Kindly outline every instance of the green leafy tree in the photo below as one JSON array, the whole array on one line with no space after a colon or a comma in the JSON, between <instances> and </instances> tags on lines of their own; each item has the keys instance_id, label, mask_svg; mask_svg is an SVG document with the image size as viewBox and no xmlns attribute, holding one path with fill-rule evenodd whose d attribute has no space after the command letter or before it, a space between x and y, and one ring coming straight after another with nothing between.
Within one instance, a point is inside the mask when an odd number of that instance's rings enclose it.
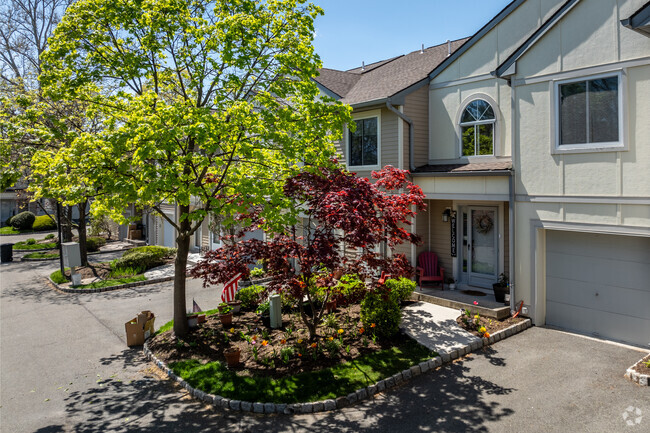
<instances>
[{"instance_id":1,"label":"green leafy tree","mask_svg":"<svg viewBox=\"0 0 650 433\"><path fill-rule=\"evenodd\" d=\"M175 261L174 300L174 331L178 337L187 334L185 287L185 271L191 237L209 213L221 215L225 226L233 222L226 216L235 215L259 203L269 203L262 218L267 227L291 217L282 210L290 207L282 193L283 180L298 171L300 163L311 165L325 164L335 152L332 142L339 139L344 123L350 121L349 108L320 95L312 79L321 63L313 48L313 21L322 9L299 0L145 1L81 0L70 6L58 27L43 58L44 64L41 80L49 97L86 102L91 113L106 119L100 134L78 134L62 152L77 157L79 177L61 186L73 190L83 184L101 185L93 205L97 211L111 214L115 220L124 220L119 211L131 203L154 210L176 229L177 255ZM160 208L164 202L178 205L178 221L170 220Z\"/></svg>"}]
</instances>

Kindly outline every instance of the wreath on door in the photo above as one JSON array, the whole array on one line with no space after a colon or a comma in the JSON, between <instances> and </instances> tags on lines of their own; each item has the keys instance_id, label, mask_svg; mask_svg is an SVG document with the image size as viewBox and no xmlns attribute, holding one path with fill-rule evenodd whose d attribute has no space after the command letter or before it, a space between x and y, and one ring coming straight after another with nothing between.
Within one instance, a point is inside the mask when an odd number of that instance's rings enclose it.
<instances>
[{"instance_id":1,"label":"wreath on door","mask_svg":"<svg viewBox=\"0 0 650 433\"><path fill-rule=\"evenodd\" d=\"M492 217L490 216L488 212L477 212L474 216L473 224L475 229L478 233L485 234L489 233L492 229L494 224Z\"/></svg>"}]
</instances>

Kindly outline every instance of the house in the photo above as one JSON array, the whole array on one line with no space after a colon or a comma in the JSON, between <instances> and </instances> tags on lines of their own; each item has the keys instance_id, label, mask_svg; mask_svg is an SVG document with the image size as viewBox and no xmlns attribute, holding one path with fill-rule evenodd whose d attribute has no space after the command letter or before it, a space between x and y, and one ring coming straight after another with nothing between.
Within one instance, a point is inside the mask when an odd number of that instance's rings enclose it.
<instances>
[{"instance_id":1,"label":"house","mask_svg":"<svg viewBox=\"0 0 650 433\"><path fill-rule=\"evenodd\" d=\"M514 0L469 39L452 42L443 57L436 57L426 78L409 79L425 68L412 59L418 52L347 71L322 70L317 80L324 92L352 105L358 131L345 133L339 148L348 168L362 176L387 164L409 169L426 196L429 208L417 216L412 229L423 238L424 244L405 252L414 263L422 251L435 251L446 270L461 286L479 290L489 288L502 273L510 276L512 306L523 301L524 311L537 323L643 346L650 343L650 114L650 4L644 0ZM420 51L441 51L444 45Z\"/></svg>"}]
</instances>

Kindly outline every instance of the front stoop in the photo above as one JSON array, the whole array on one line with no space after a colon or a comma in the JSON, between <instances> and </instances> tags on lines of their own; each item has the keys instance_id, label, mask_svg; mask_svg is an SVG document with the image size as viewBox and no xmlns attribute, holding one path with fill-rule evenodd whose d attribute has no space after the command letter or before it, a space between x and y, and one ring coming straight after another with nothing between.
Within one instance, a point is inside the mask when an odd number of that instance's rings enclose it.
<instances>
[{"instance_id":1,"label":"front stoop","mask_svg":"<svg viewBox=\"0 0 650 433\"><path fill-rule=\"evenodd\" d=\"M510 316L511 312L510 307L506 306L495 308L489 308L478 305L474 305L458 301L421 293L414 292L411 296L411 300L430 303L458 310L461 309L469 309L477 312L482 316L501 320Z\"/></svg>"},{"instance_id":2,"label":"front stoop","mask_svg":"<svg viewBox=\"0 0 650 433\"><path fill-rule=\"evenodd\" d=\"M358 402L373 399L374 395L407 382L422 374L429 373L446 364L474 351L516 334L532 326L531 319L526 320L499 331L487 338L482 338L450 352L438 350L439 355L432 359L413 366L367 387L362 388L346 396L315 402L285 404L253 402L244 402L206 393L196 389L183 379L178 376L164 363L157 358L150 350L146 341L142 349L146 357L155 364L157 368L171 380L176 381L182 388L186 389L191 396L215 407L227 409L238 412L273 413L290 415L331 411L348 407Z\"/></svg>"}]
</instances>

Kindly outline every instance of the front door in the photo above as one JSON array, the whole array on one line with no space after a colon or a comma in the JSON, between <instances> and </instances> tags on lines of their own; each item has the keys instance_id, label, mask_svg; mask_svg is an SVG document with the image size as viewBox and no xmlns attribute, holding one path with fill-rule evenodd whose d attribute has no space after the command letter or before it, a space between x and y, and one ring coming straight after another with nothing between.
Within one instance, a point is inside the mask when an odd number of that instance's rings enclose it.
<instances>
[{"instance_id":1,"label":"front door","mask_svg":"<svg viewBox=\"0 0 650 433\"><path fill-rule=\"evenodd\" d=\"M494 207L470 207L469 211L467 240L468 244L468 279L470 285L481 287L490 288L497 278L498 266L497 234L498 230L497 220L498 208Z\"/></svg>"}]
</instances>

